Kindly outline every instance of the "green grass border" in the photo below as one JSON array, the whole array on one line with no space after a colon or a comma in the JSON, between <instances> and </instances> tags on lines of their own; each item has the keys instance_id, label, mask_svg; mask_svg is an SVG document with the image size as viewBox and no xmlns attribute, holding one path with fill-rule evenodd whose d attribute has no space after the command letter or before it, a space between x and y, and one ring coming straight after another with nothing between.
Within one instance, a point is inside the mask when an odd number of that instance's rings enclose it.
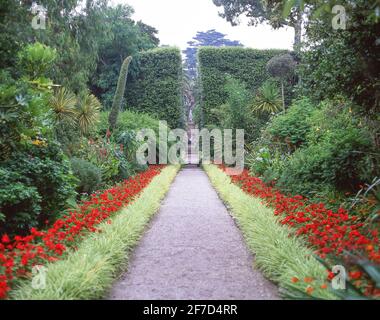
<instances>
[{"instance_id":1,"label":"green grass border","mask_svg":"<svg viewBox=\"0 0 380 320\"><path fill-rule=\"evenodd\" d=\"M296 289L305 291L309 284L305 283L303 279L309 276L317 280L310 284L314 289L312 296L315 298L326 299L338 299L335 295L327 289L321 289L319 284L324 283L327 275L326 271L322 265L315 259L312 252L301 239L297 237L289 236L289 229L278 222L279 218L274 215L273 209L269 208L262 204L262 200L249 195L244 192L236 185L231 182L231 178L224 172L215 165L202 165L211 182L221 198L229 208L237 224L241 230L247 245L255 257L255 266L269 279L278 284L281 289ZM301 280L296 283L291 282L292 277L296 277Z\"/></svg>"},{"instance_id":2,"label":"green grass border","mask_svg":"<svg viewBox=\"0 0 380 320\"><path fill-rule=\"evenodd\" d=\"M126 269L132 250L137 243L151 218L158 210L163 199L181 166L168 166L157 176L153 178L152 182L148 185L137 200L122 210L113 217L111 224L104 223L99 226L103 232L89 235L79 246L77 250L72 252L63 260L47 265L46 289L37 290L32 288L31 281L24 281L20 287L13 290L10 294L11 299L24 300L73 300L102 299L119 274Z\"/></svg>"}]
</instances>

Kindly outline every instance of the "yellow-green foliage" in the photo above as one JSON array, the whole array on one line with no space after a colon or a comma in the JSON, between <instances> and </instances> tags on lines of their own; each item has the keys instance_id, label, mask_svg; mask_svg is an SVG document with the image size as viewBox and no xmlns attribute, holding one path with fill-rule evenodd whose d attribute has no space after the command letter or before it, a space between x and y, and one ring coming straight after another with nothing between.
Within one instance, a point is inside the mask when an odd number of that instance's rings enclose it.
<instances>
[{"instance_id":1,"label":"yellow-green foliage","mask_svg":"<svg viewBox=\"0 0 380 320\"><path fill-rule=\"evenodd\" d=\"M36 290L32 288L31 281L26 281L17 289L12 292L12 299L43 300L59 300L94 299L103 298L113 281L120 272L124 270L130 256L131 251L139 240L146 225L154 214L159 209L160 203L168 190L179 169L179 166L167 166L158 177L157 175L137 200L118 213L112 220L112 224L103 223L100 227L103 232L92 234L81 243L77 251L70 253L66 259L47 265L47 270L46 288L42 290Z\"/></svg>"},{"instance_id":2,"label":"yellow-green foliage","mask_svg":"<svg viewBox=\"0 0 380 320\"><path fill-rule=\"evenodd\" d=\"M311 277L315 279L310 285L314 287L313 297L325 299L336 299L336 296L327 289L321 289L320 286L325 281L327 274L323 266L314 258L310 249L308 249L301 239L289 235L289 230L285 227L278 223L278 219L274 214L273 210L262 204L260 199L251 196L242 191L239 187L232 183L230 178L221 170L214 165L204 165L204 168L210 179L223 201L228 205L231 210L232 214L241 230L249 248L255 256L255 266L262 271L267 278L277 283L282 289L299 289L305 291L308 285L302 280L307 277ZM297 277L300 281L296 283L291 282L293 277Z\"/></svg>"}]
</instances>

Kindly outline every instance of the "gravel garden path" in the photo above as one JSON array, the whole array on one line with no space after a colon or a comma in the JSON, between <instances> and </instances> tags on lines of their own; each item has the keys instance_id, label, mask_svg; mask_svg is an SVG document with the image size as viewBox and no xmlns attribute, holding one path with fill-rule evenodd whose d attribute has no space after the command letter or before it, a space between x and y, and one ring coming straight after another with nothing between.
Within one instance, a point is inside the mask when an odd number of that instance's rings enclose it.
<instances>
[{"instance_id":1,"label":"gravel garden path","mask_svg":"<svg viewBox=\"0 0 380 320\"><path fill-rule=\"evenodd\" d=\"M253 258L244 244L243 239L231 216L211 185L206 174L199 168L190 166L179 172L160 210L152 221L149 228L132 256L128 270L115 284L107 299L132 300L136 299L149 300L179 299L200 300L218 299L225 300L239 299L246 300L278 299L277 288L263 277L258 270L253 269Z\"/></svg>"}]
</instances>

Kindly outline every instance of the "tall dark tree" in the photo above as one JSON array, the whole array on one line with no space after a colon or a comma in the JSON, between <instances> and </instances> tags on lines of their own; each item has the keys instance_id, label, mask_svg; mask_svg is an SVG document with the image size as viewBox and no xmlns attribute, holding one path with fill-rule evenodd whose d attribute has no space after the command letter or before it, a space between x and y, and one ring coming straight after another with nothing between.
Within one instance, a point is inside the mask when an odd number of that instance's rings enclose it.
<instances>
[{"instance_id":1,"label":"tall dark tree","mask_svg":"<svg viewBox=\"0 0 380 320\"><path fill-rule=\"evenodd\" d=\"M158 31L157 29L151 26L144 23L141 20L137 22L137 25L142 33L149 37L149 38L154 45L157 46L159 45L160 41L158 37L157 38Z\"/></svg>"},{"instance_id":2,"label":"tall dark tree","mask_svg":"<svg viewBox=\"0 0 380 320\"><path fill-rule=\"evenodd\" d=\"M187 75L193 80L196 76L197 69L196 66L196 56L198 48L204 46L212 46L216 47L231 46L237 46L242 47L243 45L239 41L226 39L226 35L219 32L214 29L203 32L198 32L196 36L192 39L194 40L188 42L188 48L182 52L186 55L185 67Z\"/></svg>"},{"instance_id":3,"label":"tall dark tree","mask_svg":"<svg viewBox=\"0 0 380 320\"><path fill-rule=\"evenodd\" d=\"M158 31L154 28L141 22L136 22L131 18L134 11L129 5L119 5L115 7L108 7L105 11L105 22L108 26L110 31L110 36L105 38L100 44L99 53L99 58L96 70L91 79L90 84L92 91L101 99L102 103L105 108L110 108L112 104L120 69L123 63L124 57L132 55L136 57L139 52L157 47L159 41L157 37ZM131 63L129 75L133 77L138 73L138 58Z\"/></svg>"}]
</instances>

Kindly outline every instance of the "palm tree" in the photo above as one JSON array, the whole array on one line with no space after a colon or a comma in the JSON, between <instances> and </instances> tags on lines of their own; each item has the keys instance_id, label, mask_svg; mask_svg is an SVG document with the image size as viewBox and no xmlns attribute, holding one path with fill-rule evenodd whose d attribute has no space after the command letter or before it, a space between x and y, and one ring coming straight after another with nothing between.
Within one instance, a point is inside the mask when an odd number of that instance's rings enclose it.
<instances>
[{"instance_id":1,"label":"palm tree","mask_svg":"<svg viewBox=\"0 0 380 320\"><path fill-rule=\"evenodd\" d=\"M74 127L76 123L76 108L77 100L76 96L65 88L61 87L55 93L50 100L50 106L53 112L53 120L56 127L64 125L67 125L71 127Z\"/></svg>"},{"instance_id":2,"label":"palm tree","mask_svg":"<svg viewBox=\"0 0 380 320\"><path fill-rule=\"evenodd\" d=\"M253 110L257 112L268 113L276 113L281 109L282 101L280 97L279 90L273 83L266 81L258 91L254 101Z\"/></svg>"},{"instance_id":3,"label":"palm tree","mask_svg":"<svg viewBox=\"0 0 380 320\"><path fill-rule=\"evenodd\" d=\"M91 130L91 129L99 120L101 105L98 99L92 94L87 93L81 93L76 109L76 117L77 125L79 130L82 135L87 135Z\"/></svg>"}]
</instances>

